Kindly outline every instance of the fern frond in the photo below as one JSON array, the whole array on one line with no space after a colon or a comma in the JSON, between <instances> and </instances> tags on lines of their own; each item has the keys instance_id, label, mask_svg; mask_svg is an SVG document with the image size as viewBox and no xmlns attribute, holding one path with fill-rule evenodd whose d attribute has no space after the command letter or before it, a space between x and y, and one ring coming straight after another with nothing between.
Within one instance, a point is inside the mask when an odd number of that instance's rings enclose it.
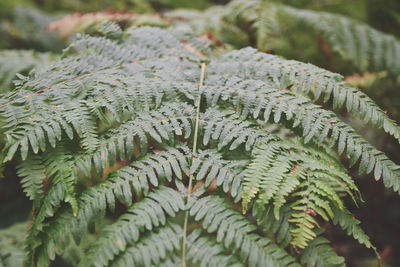
<instances>
[{"instance_id":1,"label":"fern frond","mask_svg":"<svg viewBox=\"0 0 400 267\"><path fill-rule=\"evenodd\" d=\"M37 69L43 68L49 65L52 61L55 56L50 53L39 53L32 50L5 50L0 52L0 88L2 93L12 90L14 86L12 82L17 79L18 76L22 78L22 75L33 75L32 70Z\"/></svg>"},{"instance_id":2,"label":"fern frond","mask_svg":"<svg viewBox=\"0 0 400 267\"><path fill-rule=\"evenodd\" d=\"M237 149L240 145L245 144L245 150L247 151L251 150L258 140L267 140L274 137L262 130L261 131L256 123L242 120L237 112L230 110L223 110L210 108L203 114L201 114L200 126L203 134L203 145L215 144L219 151L230 144L229 150ZM205 94L208 102L215 106L220 96L218 92L214 92L217 93L213 96Z\"/></svg>"},{"instance_id":3,"label":"fern frond","mask_svg":"<svg viewBox=\"0 0 400 267\"><path fill-rule=\"evenodd\" d=\"M44 240L41 244L42 248L38 248L38 254L45 253L50 249L49 244L55 245L56 248L61 249L65 247L71 234L72 234L78 243L86 231L90 223L98 223L104 218L107 208L114 213L116 200L127 205L131 205L134 197L133 192L139 197L143 195L148 195L151 187L157 187L162 181L163 176L170 182L172 176L182 172L186 174L188 166L187 163L191 155L188 148L182 146L181 150L173 148L162 152L156 155L152 154L144 157L140 160L134 162L130 165L122 168L110 174L109 178L105 181L84 191L78 200L79 209L77 214L73 216L71 209L64 209L56 214L56 217L52 223L42 231L40 239ZM35 243L40 241L36 239ZM157 172L157 179L155 176Z\"/></svg>"},{"instance_id":4,"label":"fern frond","mask_svg":"<svg viewBox=\"0 0 400 267\"><path fill-rule=\"evenodd\" d=\"M350 18L341 15L324 12L320 12L308 10L301 10L285 6L279 6L278 9L280 16L289 16L315 30L323 33L326 39L331 45L332 49L340 54L344 58L349 60L359 69L363 71L368 70L386 70L395 75L400 74L400 42L393 36L374 29L366 24L362 23Z\"/></svg>"},{"instance_id":5,"label":"fern frond","mask_svg":"<svg viewBox=\"0 0 400 267\"><path fill-rule=\"evenodd\" d=\"M332 205L332 210L334 211L335 215L333 219L334 224L338 224L342 229L346 230L347 234L353 236L353 238L357 240L359 243L364 245L368 248L372 248L379 259L379 254L378 254L376 249L372 244L369 239L369 238L359 225L360 221L356 219L352 216L348 210L344 209L338 209L338 207L334 205Z\"/></svg>"},{"instance_id":6,"label":"fern frond","mask_svg":"<svg viewBox=\"0 0 400 267\"><path fill-rule=\"evenodd\" d=\"M110 262L109 266L153 266L158 265L162 266L164 260L169 257L175 251L180 249L182 232L182 228L178 225L174 224L168 224L165 226L159 227L149 235L141 239L130 246L112 262Z\"/></svg>"},{"instance_id":7,"label":"fern frond","mask_svg":"<svg viewBox=\"0 0 400 267\"><path fill-rule=\"evenodd\" d=\"M216 102L232 104L236 109L241 109L245 117L250 111L253 118L260 118L267 122L272 114L274 123L287 120L291 122L290 128L295 129L298 127L302 129L301 135L307 140L315 139L317 143L323 143L328 137L330 146L337 145L339 154L343 153L346 147L346 153L353 164L360 159L360 173L364 172L369 173L374 169L374 175L376 180L382 178L386 187L392 187L394 191L398 192L400 188L400 166L397 165L384 154L372 146L351 127L339 119L333 112L325 110L302 97L298 97L287 91L277 90L269 84L262 82L246 80L246 82L238 81L230 86L204 86L203 91L208 100L213 98Z\"/></svg>"},{"instance_id":8,"label":"fern frond","mask_svg":"<svg viewBox=\"0 0 400 267\"><path fill-rule=\"evenodd\" d=\"M204 183L205 188L208 188L214 180L216 186L222 186L224 192L230 191L230 195L235 198L236 201L239 201L241 197L243 174L243 170L248 162L244 160L240 161L232 161L221 159L222 155L214 151L210 150L206 150L204 151L199 151L197 156L194 160L190 168L190 173L195 175L195 180L200 181L205 180Z\"/></svg>"},{"instance_id":9,"label":"fern frond","mask_svg":"<svg viewBox=\"0 0 400 267\"><path fill-rule=\"evenodd\" d=\"M302 264L306 264L308 266L345 266L344 259L335 253L330 245L328 240L321 236L323 230L320 228L314 230L316 237L308 243L307 247L302 250L300 260ZM286 205L281 208L279 219L276 219L272 212L267 211L262 214L255 214L259 216L258 224L264 227L266 232L277 237L277 241L282 247L286 247L292 239L290 231L294 227L289 222L292 210L287 203ZM253 214L260 211L256 203L256 207L253 207ZM339 214L334 209L333 208L335 214Z\"/></svg>"},{"instance_id":10,"label":"fern frond","mask_svg":"<svg viewBox=\"0 0 400 267\"><path fill-rule=\"evenodd\" d=\"M289 87L297 93L312 97L313 102L323 97L323 102L327 102L332 98L333 108L338 109L344 106L351 114L359 116L366 123L370 122L393 136L400 141L400 128L394 120L390 119L384 111L380 108L365 94L361 91L345 83L343 76L317 67L313 65L300 62L293 60L285 60L280 57L257 52L257 50L250 48L246 48L240 50L227 53L215 66L216 72L227 76L228 72L233 77L238 77L245 79L261 80L269 83L272 81L276 89L283 89Z\"/></svg>"},{"instance_id":11,"label":"fern frond","mask_svg":"<svg viewBox=\"0 0 400 267\"><path fill-rule=\"evenodd\" d=\"M269 1L257 0L246 1L244 0L237 0L229 3L224 10L218 12L219 23L214 23L212 30L218 33L227 41L241 47L251 44L265 51L270 50L275 38L283 33L284 29L288 27L287 22L293 20L296 25L307 26L306 30L311 29L318 33L322 33L332 49L345 59L351 61L360 71L373 70L379 71L386 70L393 75L398 75L400 71L399 56L400 58L400 42L393 36L374 29L366 24L344 16L342 15L318 11L294 8L286 5Z\"/></svg>"},{"instance_id":12,"label":"fern frond","mask_svg":"<svg viewBox=\"0 0 400 267\"><path fill-rule=\"evenodd\" d=\"M22 80L16 89L0 98L0 110L6 136L6 161L16 160L25 191L34 200L33 221L26 242L26 263L47 266L71 244L90 237L94 239L82 253L84 259L77 264L81 266L129 265L133 264L171 266L178 262L180 253L195 265L240 264L253 266L298 266L303 252L315 263L325 259L330 262L334 255L321 238L317 229L321 220L337 223L362 244L373 247L356 220L351 220L342 198L350 195L355 201L360 193L335 152L329 148L336 146L339 154L346 152L352 166L360 160L359 169L383 178L385 185L399 191L400 167L368 143L348 124L339 120L335 114L284 88L293 85L308 93L326 90L325 96L333 94L339 102L343 92L350 92L339 76L314 67L245 49L219 57L213 56L201 42L194 41L184 32L143 27L129 29L116 41L101 37L80 36L64 53L63 58L46 69ZM376 113L370 104L364 114L369 120L387 120ZM348 104L352 112L361 109L361 100L355 97ZM287 244L301 248L299 257ZM214 256L208 263L203 260L206 254ZM187 247L179 246L187 235ZM240 213L240 205L245 208L245 216ZM315 258L316 252L323 252L320 258ZM158 242L164 236L166 242Z\"/></svg>"},{"instance_id":13,"label":"fern frond","mask_svg":"<svg viewBox=\"0 0 400 267\"><path fill-rule=\"evenodd\" d=\"M99 138L99 145L93 153L83 155L78 164L83 171L89 176L92 166L94 166L98 174L102 176L104 168L108 165L113 166L117 160L132 159L133 156L146 155L148 145L153 140L159 143L172 140L174 136L182 136L186 139L191 135L194 116L194 109L188 105L180 104L168 104L156 111L134 113L134 119L128 120L116 127L109 129L101 134Z\"/></svg>"},{"instance_id":14,"label":"fern frond","mask_svg":"<svg viewBox=\"0 0 400 267\"><path fill-rule=\"evenodd\" d=\"M33 253L32 249L41 243L38 237L46 224L45 220L53 216L55 212L59 209L63 201L67 203L71 206L72 212L74 215L77 213L78 207L76 199L75 185L77 181L77 174L74 168L74 162L71 156L66 152L64 148L60 148L53 151L44 156L44 164L46 167L46 174L49 180L49 186L44 195L40 200L38 207L34 209L35 216L33 222L28 231L28 236L26 240L26 243L29 254ZM37 178L34 176L29 176L26 178Z\"/></svg>"},{"instance_id":15,"label":"fern frond","mask_svg":"<svg viewBox=\"0 0 400 267\"><path fill-rule=\"evenodd\" d=\"M309 244L302 252L301 263L308 267L315 266L345 266L344 258L340 256L335 253L330 245L328 240L319 236L312 240Z\"/></svg>"},{"instance_id":16,"label":"fern frond","mask_svg":"<svg viewBox=\"0 0 400 267\"><path fill-rule=\"evenodd\" d=\"M283 248L287 246L291 242L292 238L290 231L293 227L289 222L290 217L292 211L288 204L282 206L279 211L279 218L277 219L274 213L269 210L265 210L265 206L259 205L255 201L252 211L252 215L257 218L257 223L268 235L272 235L276 238L276 242Z\"/></svg>"},{"instance_id":17,"label":"fern frond","mask_svg":"<svg viewBox=\"0 0 400 267\"><path fill-rule=\"evenodd\" d=\"M127 245L135 243L139 240L141 233L144 229L151 230L159 225L164 225L167 221L167 216L173 217L178 211L184 209L184 205L182 196L174 190L162 186L160 189L150 194L141 201L135 204L116 222L103 230L101 235L96 241L86 256L82 261L82 266L94 265L99 266L106 266L110 260L113 260L115 256L124 251Z\"/></svg>"},{"instance_id":18,"label":"fern frond","mask_svg":"<svg viewBox=\"0 0 400 267\"><path fill-rule=\"evenodd\" d=\"M332 156L314 149L305 147L299 142L277 141L264 145L260 145L254 152L254 161L247 169L244 180L243 199L242 205L245 213L250 201L257 196L257 206L262 209L272 208L277 221L280 217L279 212L281 208L288 200L292 202L290 206L293 211L291 217L288 221L296 225L291 231L293 237L292 244L301 248L306 247L309 241L316 237L313 228L318 226L318 222L312 216L320 215L325 220L334 219L335 215L329 203L336 205L339 209L343 209L344 205L338 196L343 192L350 194L354 199L352 191L358 191L351 178L343 171L338 171L340 169Z\"/></svg>"},{"instance_id":19,"label":"fern frond","mask_svg":"<svg viewBox=\"0 0 400 267\"><path fill-rule=\"evenodd\" d=\"M95 27L94 31L97 33L110 39L120 40L122 36L123 32L119 25L115 22L106 20L104 21Z\"/></svg>"},{"instance_id":20,"label":"fern frond","mask_svg":"<svg viewBox=\"0 0 400 267\"><path fill-rule=\"evenodd\" d=\"M35 155L30 157L25 161L24 161L18 165L17 174L20 177L22 177L21 183L25 193L29 198L29 199L34 201L33 206L36 207L38 206L38 202L43 194L43 186L45 179L47 179L46 171L46 167L43 162L42 158Z\"/></svg>"},{"instance_id":21,"label":"fern frond","mask_svg":"<svg viewBox=\"0 0 400 267\"><path fill-rule=\"evenodd\" d=\"M203 228L210 233L216 233L216 238L217 242L222 242L227 249L232 247L236 250L242 260L248 262L249 265L274 266L298 266L294 259L290 256L282 249L276 245L269 239L258 235L253 232L257 229L254 225L246 223L246 219L238 212L229 207L221 198L214 196L208 196L203 198L193 201L190 208L190 214L196 221L203 220Z\"/></svg>"},{"instance_id":22,"label":"fern frond","mask_svg":"<svg viewBox=\"0 0 400 267\"><path fill-rule=\"evenodd\" d=\"M228 255L225 247L221 244L214 241L211 236L205 236L201 229L197 229L189 234L187 242L188 246L188 250L187 257L192 263L196 264L200 264L200 266L208 266L212 267L223 266L246 266L241 264L237 257L232 255Z\"/></svg>"}]
</instances>

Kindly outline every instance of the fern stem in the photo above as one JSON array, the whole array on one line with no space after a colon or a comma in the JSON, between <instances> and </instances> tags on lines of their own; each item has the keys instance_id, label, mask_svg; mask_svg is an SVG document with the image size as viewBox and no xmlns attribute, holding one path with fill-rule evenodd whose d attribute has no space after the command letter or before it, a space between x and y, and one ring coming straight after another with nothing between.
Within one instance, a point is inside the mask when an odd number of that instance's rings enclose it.
<instances>
[{"instance_id":1,"label":"fern stem","mask_svg":"<svg viewBox=\"0 0 400 267\"><path fill-rule=\"evenodd\" d=\"M203 85L204 78L206 66L207 65L203 62L201 65L201 72L199 84L199 88L198 92L199 94L197 99L196 108L197 108L196 113L195 127L193 144L192 155L192 165L194 161L197 148L198 131L199 125L200 104L201 102L201 88ZM188 209L185 213L184 225L183 230L182 253L182 267L186 267L186 253L187 231L188 221L189 215L189 213ZM189 203L191 196L192 187L193 179L194 178L193 174L189 174L189 183L187 193L187 203Z\"/></svg>"}]
</instances>

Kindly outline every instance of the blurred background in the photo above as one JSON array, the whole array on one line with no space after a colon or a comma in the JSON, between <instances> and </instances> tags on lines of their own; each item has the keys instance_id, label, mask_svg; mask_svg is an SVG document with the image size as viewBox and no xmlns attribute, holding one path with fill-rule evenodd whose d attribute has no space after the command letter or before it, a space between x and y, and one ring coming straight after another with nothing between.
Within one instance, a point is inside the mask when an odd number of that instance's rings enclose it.
<instances>
[{"instance_id":1,"label":"blurred background","mask_svg":"<svg viewBox=\"0 0 400 267\"><path fill-rule=\"evenodd\" d=\"M400 76L384 70L374 71L362 70L335 52L321 34L310 34L306 26L289 21L280 22L279 29L273 29L267 40L259 41L244 25L238 25L241 30L221 31L221 25L216 25L221 9L218 5L226 5L230 0L41 0L1 0L0 5L0 92L4 93L14 90L13 80L18 79L18 74L27 75L48 65L62 55L63 51L78 33L91 32L103 33L98 26L104 21L116 21L123 29L144 25L154 25L162 27L179 26L186 23L200 35L205 35L217 51L248 46L255 46L261 50L288 58L312 63L343 75L348 82L364 91L382 108L386 110L390 117L400 123ZM357 208L349 201L349 205L364 229L378 248L385 266L400 266L400 197L369 177L359 177L356 170L350 169L363 196L364 202ZM280 3L297 8L329 12L343 15L367 24L376 29L400 38L400 0L281 0ZM9 162L3 168L2 172L4 177L0 179L0 242L9 242L10 246L20 246L22 235L1 238L1 229L15 226L15 222L25 226L30 214L31 204L22 191L14 164ZM349 266L375 266L375 260L371 252L341 232L334 229L328 229L327 235L331 239L336 250L347 259ZM352 117L346 117L345 112L339 111L344 120L351 122L361 134L398 164L400 163L400 147L394 139L380 131L364 126ZM56 266L70 266L59 260ZM235 19L236 24L247 23ZM226 23L230 22L228 17Z\"/></svg>"}]
</instances>

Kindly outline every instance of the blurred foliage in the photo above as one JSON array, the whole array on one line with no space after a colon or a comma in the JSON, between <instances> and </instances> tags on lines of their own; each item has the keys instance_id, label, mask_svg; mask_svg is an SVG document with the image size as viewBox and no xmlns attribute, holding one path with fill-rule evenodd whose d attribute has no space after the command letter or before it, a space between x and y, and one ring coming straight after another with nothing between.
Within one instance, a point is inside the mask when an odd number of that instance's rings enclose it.
<instances>
[{"instance_id":1,"label":"blurred foliage","mask_svg":"<svg viewBox=\"0 0 400 267\"><path fill-rule=\"evenodd\" d=\"M366 21L372 26L377 29L394 35L400 38L400 1L394 0L368 0L366 5L367 11L367 17Z\"/></svg>"},{"instance_id":2,"label":"blurred foliage","mask_svg":"<svg viewBox=\"0 0 400 267\"><path fill-rule=\"evenodd\" d=\"M65 39L60 38L56 33L46 27L54 20L72 12L79 12L70 16L70 20L74 17L88 17L81 13L96 12L97 16L96 20L101 21L107 18L97 18L103 14L98 11L105 11L105 14L128 14L146 13L148 14L160 11L178 8L187 8L204 9L216 3L221 4L229 2L225 0L200 0L196 1L176 0L90 0L86 1L82 0L17 0L13 1L0 1L0 42L0 49L34 49L40 51L45 51L60 52L62 48L66 46ZM143 25L140 19L146 20L143 24L152 25L151 19L144 16L139 18L139 25ZM83 29L90 25L83 25ZM60 37L66 37L62 33ZM118 19L115 17L110 20ZM148 19L150 23L146 23Z\"/></svg>"},{"instance_id":3,"label":"blurred foliage","mask_svg":"<svg viewBox=\"0 0 400 267\"><path fill-rule=\"evenodd\" d=\"M26 76L29 75L32 69L39 69L50 64L54 57L54 55L48 52L37 52L33 50L4 50L0 52L0 92L5 92L11 90L14 86L12 81L17 78L17 74L21 74Z\"/></svg>"},{"instance_id":4,"label":"blurred foliage","mask_svg":"<svg viewBox=\"0 0 400 267\"><path fill-rule=\"evenodd\" d=\"M33 8L21 6L17 6L12 9L8 17L0 21L0 34L3 38L0 38L0 48L5 49L34 49L40 51L46 51L59 52L65 46L55 33L46 31L47 26L55 17L46 14Z\"/></svg>"},{"instance_id":5,"label":"blurred foliage","mask_svg":"<svg viewBox=\"0 0 400 267\"><path fill-rule=\"evenodd\" d=\"M194 1L180 0L15 0L11 1L0 1L0 17L7 16L11 10L13 10L16 6L21 5L38 8L43 11L49 13L68 13L77 11L85 13L92 12L104 11L107 9L111 9L121 11L127 11L128 10L132 12L142 13L159 12L168 9L184 8L203 9L215 4L225 4L229 2L229 0L198 0Z\"/></svg>"},{"instance_id":6,"label":"blurred foliage","mask_svg":"<svg viewBox=\"0 0 400 267\"><path fill-rule=\"evenodd\" d=\"M274 1L280 3L289 5L293 7L304 9L309 9L319 11L327 11L331 13L335 13L342 14L361 21L365 21L366 17L366 10L367 0L354 0L350 1L334 0L286 0L278 1Z\"/></svg>"},{"instance_id":7,"label":"blurred foliage","mask_svg":"<svg viewBox=\"0 0 400 267\"><path fill-rule=\"evenodd\" d=\"M154 26L165 27L170 25L169 21L164 19L158 14L140 14L124 12L110 11L103 12L93 12L84 14L76 13L66 16L49 24L47 28L49 31L57 33L57 35L66 40L70 40L77 33L85 33L92 34L101 32L101 25L105 22L110 21L118 23L121 28L124 29L131 27L148 25L149 26Z\"/></svg>"},{"instance_id":8,"label":"blurred foliage","mask_svg":"<svg viewBox=\"0 0 400 267\"><path fill-rule=\"evenodd\" d=\"M24 249L23 251L24 243L24 239L25 231L27 227L26 223L17 223L8 228L4 229L5 230L0 230L0 267L17 266L22 266L24 254Z\"/></svg>"},{"instance_id":9,"label":"blurred foliage","mask_svg":"<svg viewBox=\"0 0 400 267\"><path fill-rule=\"evenodd\" d=\"M151 6L150 2L145 0L15 0L11 1L0 1L0 16L4 17L8 15L16 6L21 5L27 6L31 8L41 9L40 10L46 13L61 13L65 14L76 11L84 12L103 11L109 8L117 10L126 10L128 9L137 12L142 12L142 13L154 11Z\"/></svg>"}]
</instances>

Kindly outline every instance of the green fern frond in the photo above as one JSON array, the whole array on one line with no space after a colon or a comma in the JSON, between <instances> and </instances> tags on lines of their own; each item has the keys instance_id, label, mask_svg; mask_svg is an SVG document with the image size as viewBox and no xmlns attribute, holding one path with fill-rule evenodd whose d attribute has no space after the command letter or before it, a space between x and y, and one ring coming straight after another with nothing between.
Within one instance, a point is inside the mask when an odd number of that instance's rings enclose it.
<instances>
[{"instance_id":1,"label":"green fern frond","mask_svg":"<svg viewBox=\"0 0 400 267\"><path fill-rule=\"evenodd\" d=\"M135 115L135 119L128 120L123 124L109 129L102 133L99 138L99 145L93 153L83 155L79 163L80 168L89 176L92 166L94 166L98 174L102 176L104 168L108 165L113 166L117 160L132 159L133 156L137 157L141 154L146 154L148 145L152 139L160 143L172 140L174 136L182 136L187 139L191 134L194 117L194 109L188 105L180 104L168 104L159 110L147 112L139 112Z\"/></svg>"},{"instance_id":2,"label":"green fern frond","mask_svg":"<svg viewBox=\"0 0 400 267\"><path fill-rule=\"evenodd\" d=\"M289 16L315 30L323 33L326 39L330 44L333 50L337 52L344 58L349 60L359 69L363 71L368 70L386 70L395 75L400 74L400 42L393 36L376 30L365 24L341 15L324 12L320 12L308 10L301 10L285 6L279 7L278 7L279 16Z\"/></svg>"},{"instance_id":3,"label":"green fern frond","mask_svg":"<svg viewBox=\"0 0 400 267\"><path fill-rule=\"evenodd\" d=\"M341 55L344 59L348 60L361 71L372 70L378 71L385 70L394 75L398 75L400 71L399 59L400 55L400 42L393 36L374 29L366 24L344 16L337 14L311 10L299 9L282 4L267 0L253 0L249 1L241 0L236 0L231 2L223 9L216 14L220 23L214 23L212 30L220 34L222 38L231 43L242 47L251 44L265 51L270 50L277 36L281 35L288 26L287 21L294 21L295 25L306 26L306 30L311 29L318 33L322 33L333 50ZM288 27L294 27L290 23Z\"/></svg>"},{"instance_id":4,"label":"green fern frond","mask_svg":"<svg viewBox=\"0 0 400 267\"><path fill-rule=\"evenodd\" d=\"M311 241L307 248L303 250L301 259L301 263L308 267L315 266L345 266L344 258L336 254L330 245L328 240L320 236Z\"/></svg>"},{"instance_id":5,"label":"green fern frond","mask_svg":"<svg viewBox=\"0 0 400 267\"><path fill-rule=\"evenodd\" d=\"M35 216L31 225L28 231L28 235L26 239L26 246L28 249L28 254L34 253L29 249L34 248L40 244L40 240L38 238L46 224L45 220L53 216L60 207L63 202L68 203L72 210L73 215L77 214L78 207L76 197L75 186L77 182L77 175L74 169L74 163L71 156L66 153L65 149L61 148L49 153L43 156L43 163L46 167L46 174L49 185L39 203L36 199L33 211ZM38 179L34 176L27 176L26 179ZM39 177L44 174L39 173Z\"/></svg>"},{"instance_id":6,"label":"green fern frond","mask_svg":"<svg viewBox=\"0 0 400 267\"><path fill-rule=\"evenodd\" d=\"M231 74L229 75L249 79L260 80L268 83L272 82L276 89L281 89L290 88L297 93L310 97L314 102L323 97L323 102L327 102L332 98L333 108L338 109L345 106L348 112L359 117L366 123L370 122L393 136L400 141L400 128L395 121L389 118L385 112L381 109L365 94L359 90L350 86L344 82L343 76L317 67L313 65L291 60L285 60L280 57L257 52L257 50L251 48L247 48L231 52L224 56L218 64L218 73Z\"/></svg>"},{"instance_id":7,"label":"green fern frond","mask_svg":"<svg viewBox=\"0 0 400 267\"><path fill-rule=\"evenodd\" d=\"M31 50L5 50L0 52L0 88L2 93L12 90L14 86L12 82L18 78L22 79L25 77L22 75L34 75L31 71L35 69L39 69L49 65L53 60L55 56L50 53L41 53L35 52Z\"/></svg>"},{"instance_id":8,"label":"green fern frond","mask_svg":"<svg viewBox=\"0 0 400 267\"><path fill-rule=\"evenodd\" d=\"M190 261L195 264L199 264L202 266L208 266L212 267L223 266L246 266L241 264L237 257L228 254L226 248L221 244L217 242L213 241L212 237L207 235L198 228L189 234L187 243L189 248L188 251L187 256Z\"/></svg>"},{"instance_id":9,"label":"green fern frond","mask_svg":"<svg viewBox=\"0 0 400 267\"><path fill-rule=\"evenodd\" d=\"M33 206L38 207L38 201L41 197L43 193L43 184L46 178L47 180L46 172L46 168L41 157L35 155L35 156L30 157L25 161L18 165L17 175L22 178L21 183L25 193L34 203Z\"/></svg>"},{"instance_id":10,"label":"green fern frond","mask_svg":"<svg viewBox=\"0 0 400 267\"><path fill-rule=\"evenodd\" d=\"M247 219L237 211L232 209L225 203L223 199L215 196L208 196L192 202L190 209L190 214L196 221L203 220L203 228L210 233L216 233L216 241L224 244L225 248L234 248L240 256L241 260L248 262L249 265L255 266L259 265L264 266L297 266L294 259L279 247L273 244L271 240L253 233L257 229L254 225L247 223Z\"/></svg>"},{"instance_id":11,"label":"green fern frond","mask_svg":"<svg viewBox=\"0 0 400 267\"><path fill-rule=\"evenodd\" d=\"M356 133L352 126L342 121L332 112L284 88L291 85L300 86L302 91L315 92L332 84L332 88L346 87L339 76L315 67L244 49L217 58L197 41L189 42L189 37L181 32L146 27L128 29L118 41L101 37L81 36L65 51L62 59L46 69L21 81L16 90L0 98L0 110L7 138L5 150L7 161L14 160L19 163L18 172L27 195L34 200L33 221L26 240L26 264L47 266L71 244L92 237L79 266L138 265L171 266L185 259L194 264L209 266L232 264L255 266L299 266L303 254L318 265L323 258L329 263L335 255L317 231L321 220L338 225L362 244L373 247L356 220L350 219L342 198L349 196L356 200L360 193L333 149L335 145L339 154L346 152L352 165L360 161L360 170L369 173L374 169L375 178L383 177L385 186L399 191L400 167ZM272 128L291 132L287 134L276 133ZM289 243L300 248L298 256ZM204 255L213 255L209 262L204 261ZM361 108L351 103L352 112ZM365 108L375 114L371 105ZM376 115L365 115L369 120ZM164 237L166 242L156 242ZM324 254L317 258L317 251ZM243 206L245 214L239 213Z\"/></svg>"},{"instance_id":12,"label":"green fern frond","mask_svg":"<svg viewBox=\"0 0 400 267\"><path fill-rule=\"evenodd\" d=\"M308 99L302 97L298 97L288 91L278 90L269 84L248 79L246 82L238 81L230 86L204 86L203 91L208 99L213 99L217 102L231 104L236 108L242 110L242 114L247 117L250 111L253 118L259 118L267 122L273 114L272 120L276 123L282 120L292 122L288 126L293 129L300 128L302 131L301 135L307 140L315 139L317 143L322 143L328 138L330 147L337 145L339 154L342 154L347 147L346 153L350 160L353 164L360 159L360 164L359 171L369 173L374 169L374 175L376 180L382 178L386 187L391 187L397 192L400 188L400 167L388 158L381 152L372 146L351 127L339 119L333 112L323 109L319 106L311 103Z\"/></svg>"},{"instance_id":13,"label":"green fern frond","mask_svg":"<svg viewBox=\"0 0 400 267\"><path fill-rule=\"evenodd\" d=\"M200 151L197 156L194 160L191 166L190 171L191 174L195 174L196 181L201 181L205 180L204 183L205 188L208 188L214 180L216 186L222 186L224 193L229 191L231 196L235 198L236 201L239 201L241 197L243 174L243 170L248 162L244 160L238 161L232 161L221 159L222 155L214 151L206 150L204 151Z\"/></svg>"},{"instance_id":14,"label":"green fern frond","mask_svg":"<svg viewBox=\"0 0 400 267\"><path fill-rule=\"evenodd\" d=\"M272 207L276 220L279 220L279 212L281 208L287 201L291 201L292 217L289 221L297 226L291 230L293 238L292 244L301 248L306 247L309 241L316 237L313 228L318 226L318 222L312 217L318 215L327 221L336 217L329 203L336 205L339 209L343 209L344 205L339 197L340 193L345 192L351 195L354 199L352 191L358 191L352 180L344 171L340 171L334 158L315 149L309 148L302 149L303 144L287 141L279 141L260 145L254 152L254 160L247 169L243 185L243 208L245 213L250 201L257 196L257 205L266 209Z\"/></svg>"},{"instance_id":15,"label":"green fern frond","mask_svg":"<svg viewBox=\"0 0 400 267\"><path fill-rule=\"evenodd\" d=\"M361 221L359 221L352 216L349 211L345 209L341 210L337 207L333 205L332 208L335 214L335 216L333 219L334 224L338 224L341 228L347 231L347 234L353 236L353 238L357 240L359 243L364 245L368 248L372 248L375 252L375 253L379 258L379 255L376 249L372 244L369 239L369 238L359 225Z\"/></svg>"},{"instance_id":16,"label":"green fern frond","mask_svg":"<svg viewBox=\"0 0 400 267\"><path fill-rule=\"evenodd\" d=\"M160 227L149 235L140 240L140 242L136 242L133 246L129 247L112 262L111 261L110 266L154 266L156 265L163 266L163 260L170 257L173 252L180 250L182 232L182 228L178 225L174 224L170 224L162 227Z\"/></svg>"},{"instance_id":17,"label":"green fern frond","mask_svg":"<svg viewBox=\"0 0 400 267\"><path fill-rule=\"evenodd\" d=\"M292 238L290 231L293 227L289 222L291 214L291 209L288 204L282 206L279 211L279 217L277 220L274 213L269 210L265 210L265 207L261 206L255 201L252 210L252 215L257 218L257 224L269 235L267 236L272 236L276 238L276 242L282 247L286 247L290 242Z\"/></svg>"},{"instance_id":18,"label":"green fern frond","mask_svg":"<svg viewBox=\"0 0 400 267\"><path fill-rule=\"evenodd\" d=\"M71 209L64 209L57 214L54 222L44 229L40 238L46 242L41 242L43 247L42 251L49 251L48 244L54 244L59 249L64 248L68 243L67 241L72 233L78 243L90 224L99 222L104 218L107 208L114 213L115 210L116 200L127 205L131 205L133 197L132 190L138 198L143 195L148 195L151 186L157 187L163 177L170 181L172 176L176 176L176 173L187 172L185 168L188 160L191 155L186 147L182 147L182 151L172 148L157 155L149 155L140 160L135 162L129 166L124 167L110 174L109 178L105 181L83 192L78 201L79 211L74 217ZM41 241L34 238L30 242L34 244ZM156 172L158 177L155 177Z\"/></svg>"}]
</instances>

